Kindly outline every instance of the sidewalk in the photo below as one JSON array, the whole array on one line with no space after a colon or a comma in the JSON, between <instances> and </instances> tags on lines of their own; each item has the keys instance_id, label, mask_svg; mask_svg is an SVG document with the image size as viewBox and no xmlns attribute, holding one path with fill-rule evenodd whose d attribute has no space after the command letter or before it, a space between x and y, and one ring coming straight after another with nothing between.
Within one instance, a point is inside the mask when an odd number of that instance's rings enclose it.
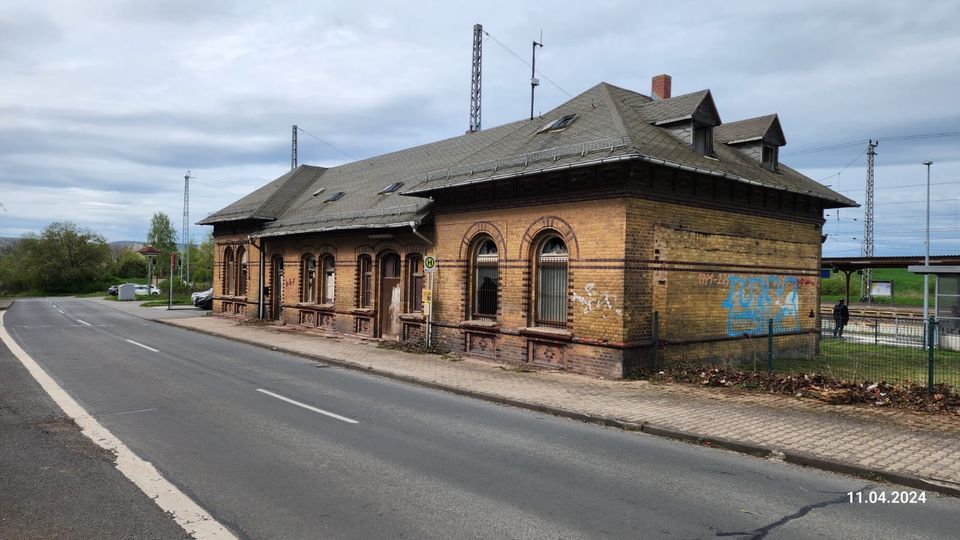
<instances>
[{"instance_id":1,"label":"sidewalk","mask_svg":"<svg viewBox=\"0 0 960 540\"><path fill-rule=\"evenodd\" d=\"M552 371L523 372L491 362L469 359L454 361L435 355L419 355L377 348L376 343L348 337L334 337L276 326L259 326L221 317L193 317L162 322L402 380L498 402L584 420L717 446L838 472L884 478L891 482L960 496L960 418L856 406L841 406L775 395L731 391L676 384L654 384L644 381L612 381Z\"/></svg>"}]
</instances>

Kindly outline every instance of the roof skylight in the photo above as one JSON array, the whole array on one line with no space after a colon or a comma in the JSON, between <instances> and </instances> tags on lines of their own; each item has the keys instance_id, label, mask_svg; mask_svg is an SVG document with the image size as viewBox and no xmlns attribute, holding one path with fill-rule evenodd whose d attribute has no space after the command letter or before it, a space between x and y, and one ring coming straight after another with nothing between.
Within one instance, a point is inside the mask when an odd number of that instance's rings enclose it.
<instances>
[{"instance_id":1,"label":"roof skylight","mask_svg":"<svg viewBox=\"0 0 960 540\"><path fill-rule=\"evenodd\" d=\"M378 194L382 194L393 193L403 185L403 182L395 182L390 184L380 191Z\"/></svg>"},{"instance_id":2,"label":"roof skylight","mask_svg":"<svg viewBox=\"0 0 960 540\"><path fill-rule=\"evenodd\" d=\"M326 203L331 203L336 201L340 199L344 196L345 192L337 192L332 195L327 199L323 202Z\"/></svg>"},{"instance_id":3,"label":"roof skylight","mask_svg":"<svg viewBox=\"0 0 960 540\"><path fill-rule=\"evenodd\" d=\"M549 123L539 130L537 133L542 133L552 131L557 131L568 128L577 118L577 113L571 113Z\"/></svg>"}]
</instances>

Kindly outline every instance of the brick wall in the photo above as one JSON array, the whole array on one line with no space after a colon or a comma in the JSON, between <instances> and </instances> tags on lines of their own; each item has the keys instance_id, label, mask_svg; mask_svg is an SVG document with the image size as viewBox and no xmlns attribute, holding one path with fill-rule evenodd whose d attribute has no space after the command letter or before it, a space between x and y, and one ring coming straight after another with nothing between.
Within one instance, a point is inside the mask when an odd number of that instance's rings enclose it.
<instances>
[{"instance_id":1,"label":"brick wall","mask_svg":"<svg viewBox=\"0 0 960 540\"><path fill-rule=\"evenodd\" d=\"M264 248L265 269L264 284L266 288L264 317L280 320L284 323L346 334L356 334L368 337L378 337L380 260L385 253L397 253L401 259L401 287L404 311L409 311L409 277L407 257L413 254L424 256L430 247L410 232L390 231L394 239L371 240L368 234L380 231L299 235L258 239L251 243L247 234L218 234L215 230L214 293L214 313L256 317L258 312L260 244ZM322 273L322 258L327 255L335 257L335 302L330 306L319 303L319 284L314 287L314 299L303 298L304 270L302 262L307 254L317 257L317 275ZM227 245L234 249L243 244L249 253L247 294L242 298L227 294L224 290L224 255ZM372 305L365 309L359 308L358 299L360 280L357 262L360 255L369 255L372 262ZM422 325L422 316L416 312L403 316L403 336L415 338L421 333L415 328ZM283 283L275 282L272 262L282 260ZM280 292L280 314L272 314L273 299Z\"/></svg>"},{"instance_id":2,"label":"brick wall","mask_svg":"<svg viewBox=\"0 0 960 540\"><path fill-rule=\"evenodd\" d=\"M563 369L605 377L620 377L655 360L653 313L660 315L659 340L669 339L676 359L712 360L718 347L702 337L723 339L723 355L736 354L742 334L771 317L785 334L798 333L817 326L822 207L808 197L632 162L555 174L540 183L526 178L494 187L481 185L437 194L433 226L422 231L437 242L431 247L405 229L331 233L263 239L266 261L281 257L285 268L282 305L284 323L342 333L379 338L379 263L384 252L399 253L404 307L409 301L407 254L435 255L439 262L434 289L434 335L441 346L501 362ZM535 250L546 233L562 237L568 248L567 321L546 328L534 319ZM498 309L495 317L478 318L471 315L471 252L479 238L490 238L498 245ZM248 243L245 231L216 229L215 311L256 317L258 249L252 247L246 300L222 295L222 256L225 245ZM331 307L301 301L301 260L305 253L336 255L336 301ZM368 309L358 309L359 272L356 258L368 253L373 261L373 305ZM421 314L406 314L402 322L402 336L416 338L423 334ZM781 336L776 341L795 348L797 343L814 343ZM371 233L393 234L393 240L370 240ZM275 290L267 263L266 285Z\"/></svg>"}]
</instances>

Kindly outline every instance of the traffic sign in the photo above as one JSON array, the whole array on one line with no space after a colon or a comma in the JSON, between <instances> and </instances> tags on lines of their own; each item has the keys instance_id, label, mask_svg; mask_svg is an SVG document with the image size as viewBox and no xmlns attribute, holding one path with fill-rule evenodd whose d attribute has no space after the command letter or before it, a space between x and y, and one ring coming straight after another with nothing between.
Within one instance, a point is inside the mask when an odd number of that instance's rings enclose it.
<instances>
[{"instance_id":1,"label":"traffic sign","mask_svg":"<svg viewBox=\"0 0 960 540\"><path fill-rule=\"evenodd\" d=\"M432 256L427 256L424 260L424 268L425 272L431 273L436 272L437 266L437 260Z\"/></svg>"}]
</instances>

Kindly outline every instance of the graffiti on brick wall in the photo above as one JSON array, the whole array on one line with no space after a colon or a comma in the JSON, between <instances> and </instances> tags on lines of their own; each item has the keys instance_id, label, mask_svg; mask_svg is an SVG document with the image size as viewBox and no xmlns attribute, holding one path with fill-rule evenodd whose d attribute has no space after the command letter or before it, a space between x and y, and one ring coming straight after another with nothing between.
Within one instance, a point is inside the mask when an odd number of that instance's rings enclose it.
<instances>
[{"instance_id":1,"label":"graffiti on brick wall","mask_svg":"<svg viewBox=\"0 0 960 540\"><path fill-rule=\"evenodd\" d=\"M772 319L775 333L779 333L800 330L800 322L798 304L798 278L790 276L764 275L751 276L728 274L728 295L721 305L727 312L727 330L729 336L748 335L762 335L767 333L768 321Z\"/></svg>"},{"instance_id":2,"label":"graffiti on brick wall","mask_svg":"<svg viewBox=\"0 0 960 540\"><path fill-rule=\"evenodd\" d=\"M584 315L588 315L595 312L599 313L601 317L607 318L610 313L614 313L619 316L622 315L622 309L613 307L617 297L606 292L597 291L594 283L587 283L584 287L584 294L580 295L575 290L572 294L572 299L581 306Z\"/></svg>"}]
</instances>

